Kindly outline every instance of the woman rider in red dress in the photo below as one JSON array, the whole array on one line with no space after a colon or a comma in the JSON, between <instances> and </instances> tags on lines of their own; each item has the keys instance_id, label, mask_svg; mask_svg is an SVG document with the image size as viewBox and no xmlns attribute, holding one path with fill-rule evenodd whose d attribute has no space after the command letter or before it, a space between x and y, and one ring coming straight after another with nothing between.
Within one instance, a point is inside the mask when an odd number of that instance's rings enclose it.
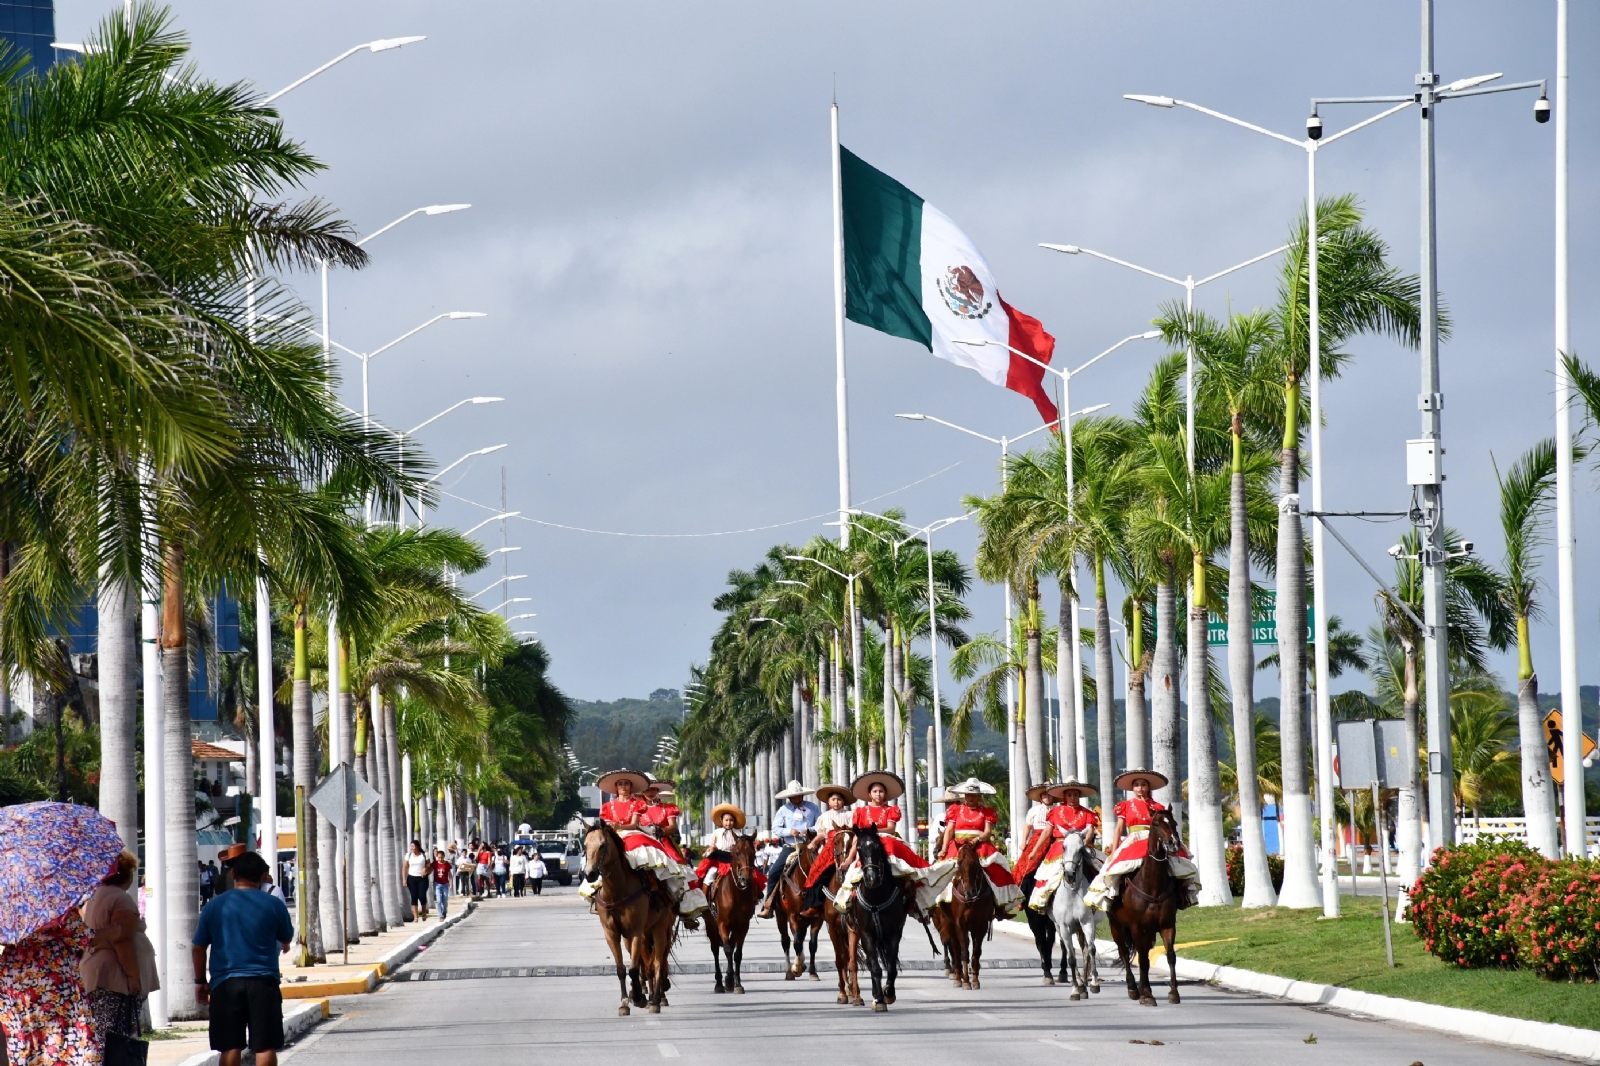
<instances>
[{"instance_id":1,"label":"woman rider in red dress","mask_svg":"<svg viewBox=\"0 0 1600 1066\"><path fill-rule=\"evenodd\" d=\"M1047 819L1058 799L1052 790L1052 783L1043 783L1029 788L1025 794L1032 803L1024 819L1024 824L1028 831L1027 840L1012 871L1014 878L1019 885L1023 885L1029 876L1034 873L1043 860L1051 839L1051 830Z\"/></svg>"},{"instance_id":2,"label":"woman rider in red dress","mask_svg":"<svg viewBox=\"0 0 1600 1066\"><path fill-rule=\"evenodd\" d=\"M809 910L822 906L822 889L835 866L834 840L838 831L852 828L853 814L850 808L854 798L849 789L838 784L824 784L816 790L817 799L826 806L814 825L815 836L807 846L812 856L805 883L804 908Z\"/></svg>"},{"instance_id":3,"label":"woman rider in red dress","mask_svg":"<svg viewBox=\"0 0 1600 1066\"><path fill-rule=\"evenodd\" d=\"M1126 770L1116 777L1114 783L1117 788L1134 792L1133 798L1117 803L1114 809L1116 821L1108 847L1110 858L1091 884L1084 900L1091 906L1105 911L1119 891L1122 879L1139 868L1148 853L1148 840L1153 814L1168 809L1150 797L1152 790L1166 785L1169 781L1164 775L1143 769ZM1179 908L1190 906L1197 900L1199 890L1198 869L1181 846L1169 854L1168 865L1173 877L1180 882Z\"/></svg>"},{"instance_id":4,"label":"woman rider in red dress","mask_svg":"<svg viewBox=\"0 0 1600 1066\"><path fill-rule=\"evenodd\" d=\"M898 824L903 816L900 808L891 802L904 792L904 785L898 776L887 771L871 771L858 777L851 787L852 795L866 802L853 811L852 828L876 827L887 854L892 875L913 885L918 905L924 910L934 905L954 871L954 863L930 864L899 836ZM843 911L849 904L850 894L863 874L858 859L850 864L835 903Z\"/></svg>"},{"instance_id":5,"label":"woman rider in red dress","mask_svg":"<svg viewBox=\"0 0 1600 1066\"><path fill-rule=\"evenodd\" d=\"M679 847L677 841L681 809L672 801L675 794L672 781L652 780L644 792L648 805L641 818L641 824L655 835L665 851L680 865L687 865L688 861Z\"/></svg>"},{"instance_id":6,"label":"woman rider in red dress","mask_svg":"<svg viewBox=\"0 0 1600 1066\"><path fill-rule=\"evenodd\" d=\"M950 793L960 796L960 804L947 810L946 825L940 845L940 853L946 860L955 861L961 842L979 839L978 854L995 896L998 910L1006 913L1015 912L1022 904L1021 892L1004 855L990 840L998 821L998 813L982 801L982 797L995 794L995 788L974 777L948 788Z\"/></svg>"},{"instance_id":7,"label":"woman rider in red dress","mask_svg":"<svg viewBox=\"0 0 1600 1066\"><path fill-rule=\"evenodd\" d=\"M1037 869L1034 889L1027 905L1035 911L1048 912L1050 899L1064 880L1064 842L1069 833L1079 833L1086 849L1091 847L1100 821L1096 812L1081 805L1083 795L1097 791L1092 785L1071 779L1050 789L1051 798L1059 800L1059 804L1051 808L1047 816L1050 842Z\"/></svg>"},{"instance_id":8,"label":"woman rider in red dress","mask_svg":"<svg viewBox=\"0 0 1600 1066\"><path fill-rule=\"evenodd\" d=\"M617 770L601 776L595 784L601 791L614 793L616 798L602 805L599 816L618 832L624 847L624 858L632 869L648 869L669 891L686 923L692 923L694 916L708 907L703 893L688 883L689 871L670 854L657 839L643 829L644 815L650 806L643 796L650 783L646 775L635 771ZM599 890L598 880L581 885L579 895L587 899Z\"/></svg>"}]
</instances>

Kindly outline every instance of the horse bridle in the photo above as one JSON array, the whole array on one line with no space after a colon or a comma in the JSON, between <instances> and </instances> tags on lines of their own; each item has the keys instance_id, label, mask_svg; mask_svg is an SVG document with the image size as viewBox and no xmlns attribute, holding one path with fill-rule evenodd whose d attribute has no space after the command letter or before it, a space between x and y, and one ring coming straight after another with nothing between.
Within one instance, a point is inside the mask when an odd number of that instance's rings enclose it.
<instances>
[{"instance_id":1,"label":"horse bridle","mask_svg":"<svg viewBox=\"0 0 1600 1066\"><path fill-rule=\"evenodd\" d=\"M952 894L968 905L974 904L982 898L986 892L992 895L992 887L989 883L987 875L982 869L981 860L978 864L978 876L975 880L975 887L969 885L969 891L953 890ZM974 855L976 858L976 851L974 847ZM965 850L965 844L961 850Z\"/></svg>"}]
</instances>

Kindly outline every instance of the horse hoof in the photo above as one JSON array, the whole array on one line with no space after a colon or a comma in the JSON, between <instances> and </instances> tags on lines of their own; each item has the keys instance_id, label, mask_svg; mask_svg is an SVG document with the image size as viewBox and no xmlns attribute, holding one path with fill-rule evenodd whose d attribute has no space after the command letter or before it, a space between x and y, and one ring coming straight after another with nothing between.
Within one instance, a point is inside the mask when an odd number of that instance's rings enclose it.
<instances>
[{"instance_id":1,"label":"horse hoof","mask_svg":"<svg viewBox=\"0 0 1600 1066\"><path fill-rule=\"evenodd\" d=\"M737 985L733 990L735 994L744 994L745 990L741 985Z\"/></svg>"},{"instance_id":2,"label":"horse hoof","mask_svg":"<svg viewBox=\"0 0 1600 1066\"><path fill-rule=\"evenodd\" d=\"M1140 1005L1144 1006L1153 1007L1158 1006L1153 996L1144 996L1139 999Z\"/></svg>"},{"instance_id":3,"label":"horse hoof","mask_svg":"<svg viewBox=\"0 0 1600 1066\"><path fill-rule=\"evenodd\" d=\"M797 979L797 975L792 971L786 971L785 978L786 981L792 981Z\"/></svg>"},{"instance_id":4,"label":"horse hoof","mask_svg":"<svg viewBox=\"0 0 1600 1066\"><path fill-rule=\"evenodd\" d=\"M1072 1001L1078 1001L1082 998L1079 993L1075 991L1068 997Z\"/></svg>"},{"instance_id":5,"label":"horse hoof","mask_svg":"<svg viewBox=\"0 0 1600 1066\"><path fill-rule=\"evenodd\" d=\"M1128 993L1130 1000L1139 1001L1141 997L1136 990L1130 989Z\"/></svg>"},{"instance_id":6,"label":"horse hoof","mask_svg":"<svg viewBox=\"0 0 1600 1066\"><path fill-rule=\"evenodd\" d=\"M886 993L885 995L884 1002L888 1004L894 1004L897 997L892 993Z\"/></svg>"},{"instance_id":7,"label":"horse hoof","mask_svg":"<svg viewBox=\"0 0 1600 1066\"><path fill-rule=\"evenodd\" d=\"M971 983L969 987L973 990L980 990L981 986L979 979L974 978Z\"/></svg>"},{"instance_id":8,"label":"horse hoof","mask_svg":"<svg viewBox=\"0 0 1600 1066\"><path fill-rule=\"evenodd\" d=\"M725 992L725 990L722 985L719 983L714 986L714 993L721 994Z\"/></svg>"},{"instance_id":9,"label":"horse hoof","mask_svg":"<svg viewBox=\"0 0 1600 1066\"><path fill-rule=\"evenodd\" d=\"M844 993L840 992L836 999L836 1003L842 1005L848 1004L850 1002L848 996Z\"/></svg>"},{"instance_id":10,"label":"horse hoof","mask_svg":"<svg viewBox=\"0 0 1600 1066\"><path fill-rule=\"evenodd\" d=\"M1047 974L1043 979L1043 983L1047 986L1052 986L1056 984L1056 980Z\"/></svg>"},{"instance_id":11,"label":"horse hoof","mask_svg":"<svg viewBox=\"0 0 1600 1066\"><path fill-rule=\"evenodd\" d=\"M863 999L858 996L851 999L851 1005L860 1006L865 1005Z\"/></svg>"},{"instance_id":12,"label":"horse hoof","mask_svg":"<svg viewBox=\"0 0 1600 1066\"><path fill-rule=\"evenodd\" d=\"M1098 982L1090 984L1089 991L1098 994L1101 990L1101 986Z\"/></svg>"},{"instance_id":13,"label":"horse hoof","mask_svg":"<svg viewBox=\"0 0 1600 1066\"><path fill-rule=\"evenodd\" d=\"M875 1001L871 1009L875 1012L887 1012L888 1008L886 1004L880 1001Z\"/></svg>"},{"instance_id":14,"label":"horse hoof","mask_svg":"<svg viewBox=\"0 0 1600 1066\"><path fill-rule=\"evenodd\" d=\"M1178 992L1174 991L1169 993L1167 999L1170 1004L1178 1004L1182 1001Z\"/></svg>"},{"instance_id":15,"label":"horse hoof","mask_svg":"<svg viewBox=\"0 0 1600 1066\"><path fill-rule=\"evenodd\" d=\"M623 1004L618 1009L618 1016L627 1016L631 1013L629 1005Z\"/></svg>"},{"instance_id":16,"label":"horse hoof","mask_svg":"<svg viewBox=\"0 0 1600 1066\"><path fill-rule=\"evenodd\" d=\"M648 1013L655 1014L659 1014L661 1011L661 1004L651 1004L648 1009Z\"/></svg>"},{"instance_id":17,"label":"horse hoof","mask_svg":"<svg viewBox=\"0 0 1600 1066\"><path fill-rule=\"evenodd\" d=\"M812 981L820 981L820 976L816 973L811 973L809 976Z\"/></svg>"}]
</instances>

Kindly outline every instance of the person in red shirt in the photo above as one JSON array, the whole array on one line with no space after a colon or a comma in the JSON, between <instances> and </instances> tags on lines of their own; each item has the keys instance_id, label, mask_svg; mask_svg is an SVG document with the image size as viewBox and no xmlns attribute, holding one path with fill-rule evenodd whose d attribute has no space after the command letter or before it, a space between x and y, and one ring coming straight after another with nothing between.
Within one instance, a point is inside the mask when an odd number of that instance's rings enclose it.
<instances>
[{"instance_id":1,"label":"person in red shirt","mask_svg":"<svg viewBox=\"0 0 1600 1066\"><path fill-rule=\"evenodd\" d=\"M704 894L690 882L690 870L663 847L661 841L645 830L645 816L651 805L644 797L651 783L647 775L631 770L616 770L603 775L595 782L600 791L613 793L616 797L601 806L600 817L619 833L624 849L624 858L632 869L647 869L664 885L677 904L680 916L688 927L695 928L697 915L708 907ZM590 899L599 889L599 878L593 881L585 880L579 891L581 898Z\"/></svg>"},{"instance_id":2,"label":"person in red shirt","mask_svg":"<svg viewBox=\"0 0 1600 1066\"><path fill-rule=\"evenodd\" d=\"M642 826L656 838L664 850L680 865L687 865L687 861L677 843L679 819L682 811L673 801L674 790L672 781L652 780L644 793L647 805L640 819Z\"/></svg>"},{"instance_id":3,"label":"person in red shirt","mask_svg":"<svg viewBox=\"0 0 1600 1066\"><path fill-rule=\"evenodd\" d=\"M439 849L435 849L429 868L438 915L441 921L445 920L452 876L454 875L454 867L447 859L444 852Z\"/></svg>"},{"instance_id":4,"label":"person in red shirt","mask_svg":"<svg viewBox=\"0 0 1600 1066\"><path fill-rule=\"evenodd\" d=\"M710 837L709 846L695 870L695 879L708 891L718 877L727 877L731 869L732 851L748 820L740 808L732 804L722 804L713 809L711 816L716 826ZM758 868L752 868L752 878L763 893L767 883L764 873Z\"/></svg>"},{"instance_id":5,"label":"person in red shirt","mask_svg":"<svg viewBox=\"0 0 1600 1066\"><path fill-rule=\"evenodd\" d=\"M953 865L961 844L975 838L978 842L978 854L994 893L998 909L1005 913L1015 912L1022 904L1021 890L1004 855L992 842L992 836L998 822L998 813L983 801L983 797L995 795L997 791L985 782L973 777L949 788L949 792L960 797L960 805L947 809L945 829L941 837L939 853Z\"/></svg>"},{"instance_id":6,"label":"person in red shirt","mask_svg":"<svg viewBox=\"0 0 1600 1066\"><path fill-rule=\"evenodd\" d=\"M816 796L826 807L814 825L815 836L805 847L812 853L811 864L807 871L804 904L806 911L822 906L823 888L835 867L834 841L838 832L847 830L853 825L853 814L850 808L854 798L850 790L841 785L831 783L820 786L816 791Z\"/></svg>"},{"instance_id":7,"label":"person in red shirt","mask_svg":"<svg viewBox=\"0 0 1600 1066\"><path fill-rule=\"evenodd\" d=\"M1062 802L1050 809L1047 816L1048 844L1043 851L1035 878L1035 885L1028 904L1035 912L1048 913L1050 899L1061 885L1065 874L1066 841L1069 835L1077 834L1082 847L1090 849L1098 827L1098 817L1094 811L1081 805L1082 796L1096 792L1094 786L1070 779L1050 789L1051 797ZM1091 867L1091 876L1097 871Z\"/></svg>"},{"instance_id":8,"label":"person in red shirt","mask_svg":"<svg viewBox=\"0 0 1600 1066\"><path fill-rule=\"evenodd\" d=\"M872 771L858 777L851 785L852 794L865 803L852 812L852 828L876 828L887 853L890 870L894 876L912 887L918 906L925 910L935 903L954 872L954 862L931 864L900 837L901 808L891 802L904 792L904 784L898 776L887 771ZM835 905L842 911L850 905L852 891L863 874L857 859L845 873Z\"/></svg>"},{"instance_id":9,"label":"person in red shirt","mask_svg":"<svg viewBox=\"0 0 1600 1066\"><path fill-rule=\"evenodd\" d=\"M1111 856L1091 885L1085 899L1090 906L1106 910L1119 891L1123 877L1139 868L1148 853L1148 839L1153 813L1168 809L1150 797L1153 789L1165 786L1169 781L1164 775L1143 769L1131 769L1117 776L1114 782L1116 788L1133 792L1133 798L1117 803L1113 809L1116 819L1107 850ZM1179 907L1187 907L1197 901L1199 889L1198 869L1181 846L1169 855L1168 864L1174 878L1180 882Z\"/></svg>"},{"instance_id":10,"label":"person in red shirt","mask_svg":"<svg viewBox=\"0 0 1600 1066\"><path fill-rule=\"evenodd\" d=\"M1051 841L1051 831L1047 821L1050 812L1058 801L1051 783L1043 783L1029 788L1025 794L1032 803L1023 821L1028 833L1027 838L1012 872L1019 886L1025 885L1029 876L1033 875L1042 861Z\"/></svg>"}]
</instances>

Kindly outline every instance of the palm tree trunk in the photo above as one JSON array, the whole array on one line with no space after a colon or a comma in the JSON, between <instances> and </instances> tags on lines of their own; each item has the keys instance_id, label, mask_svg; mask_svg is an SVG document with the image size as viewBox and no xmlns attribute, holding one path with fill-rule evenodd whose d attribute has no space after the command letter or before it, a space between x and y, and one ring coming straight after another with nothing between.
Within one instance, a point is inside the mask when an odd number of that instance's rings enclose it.
<instances>
[{"instance_id":1,"label":"palm tree trunk","mask_svg":"<svg viewBox=\"0 0 1600 1066\"><path fill-rule=\"evenodd\" d=\"M1277 607L1280 673L1280 735L1283 790L1280 811L1285 866L1279 904L1291 908L1321 907L1307 757L1304 650L1306 645L1304 539L1298 507L1284 506L1280 507L1277 552ZM1280 499L1298 495L1298 382L1292 377L1287 391L1286 414L1288 423L1280 459Z\"/></svg>"},{"instance_id":2,"label":"palm tree trunk","mask_svg":"<svg viewBox=\"0 0 1600 1066\"><path fill-rule=\"evenodd\" d=\"M1234 439L1235 459L1231 488L1228 626L1228 654L1236 775L1239 796L1244 874L1243 908L1272 907L1277 901L1266 853L1254 736L1254 691L1255 659L1252 638L1253 607L1251 593L1248 518L1239 415L1234 415Z\"/></svg>"},{"instance_id":3,"label":"palm tree trunk","mask_svg":"<svg viewBox=\"0 0 1600 1066\"><path fill-rule=\"evenodd\" d=\"M1402 703L1402 713L1405 726L1406 749L1402 754L1402 779L1397 798L1396 838L1402 915L1407 901L1406 891L1421 873L1421 795L1418 785L1418 754L1421 747L1419 673L1419 664L1415 641L1403 642L1404 658L1404 691ZM1380 841L1380 846L1387 847L1386 842Z\"/></svg>"},{"instance_id":4,"label":"palm tree trunk","mask_svg":"<svg viewBox=\"0 0 1600 1066\"><path fill-rule=\"evenodd\" d=\"M1532 666L1527 617L1517 617L1519 656L1518 715L1522 794L1529 844L1549 859L1560 858L1560 845L1543 726L1543 718L1538 705L1538 680Z\"/></svg>"},{"instance_id":5,"label":"palm tree trunk","mask_svg":"<svg viewBox=\"0 0 1600 1066\"><path fill-rule=\"evenodd\" d=\"M1144 610L1143 604L1135 597L1131 606L1131 632L1128 636L1128 680L1126 705L1123 712L1130 723L1138 718L1141 730L1147 738L1147 744L1143 749L1135 751L1130 748L1128 756L1130 765L1141 765L1153 769L1151 746L1148 742L1151 721L1146 705L1147 665L1145 661L1142 629Z\"/></svg>"},{"instance_id":6,"label":"palm tree trunk","mask_svg":"<svg viewBox=\"0 0 1600 1066\"><path fill-rule=\"evenodd\" d=\"M1172 558L1164 557L1160 563L1161 572L1156 591L1156 639L1153 664L1154 684L1152 695L1152 770L1166 777L1170 783L1155 792L1155 797L1174 811L1174 817L1182 821L1181 770L1179 764L1180 747L1178 653L1176 643L1178 593ZM1112 826L1110 811L1116 801L1115 795L1102 795L1107 837Z\"/></svg>"},{"instance_id":7,"label":"palm tree trunk","mask_svg":"<svg viewBox=\"0 0 1600 1066\"><path fill-rule=\"evenodd\" d=\"M191 949L198 912L198 872L195 785L189 705L189 681L184 594L185 555L182 547L169 542L164 546L161 642L164 709L164 762L166 816L167 944L165 988L167 992L169 1016L176 1021L203 1016L195 997Z\"/></svg>"},{"instance_id":8,"label":"palm tree trunk","mask_svg":"<svg viewBox=\"0 0 1600 1066\"><path fill-rule=\"evenodd\" d=\"M98 674L101 753L99 791L99 811L116 824L125 848L137 855L139 847L139 793L136 762L139 709L137 697L139 657L136 630L139 613L138 599L125 581L104 575L98 594Z\"/></svg>"},{"instance_id":9,"label":"palm tree trunk","mask_svg":"<svg viewBox=\"0 0 1600 1066\"><path fill-rule=\"evenodd\" d=\"M1028 592L1028 625L1026 631L1025 687L1023 712L1027 750L1026 764L1029 777L1023 784L1026 788L1047 780L1043 700L1043 677L1041 635L1038 625L1039 615L1038 584L1037 576L1030 580Z\"/></svg>"},{"instance_id":10,"label":"palm tree trunk","mask_svg":"<svg viewBox=\"0 0 1600 1066\"><path fill-rule=\"evenodd\" d=\"M379 900L386 925L393 929L405 923L407 912L401 901L402 885L398 880L401 849L396 846L396 815L400 807L398 766L391 765L389 728L393 720L392 710L379 695L374 706L373 721L377 749L371 762L377 771L379 786L379 800L377 808L377 849L376 876Z\"/></svg>"},{"instance_id":11,"label":"palm tree trunk","mask_svg":"<svg viewBox=\"0 0 1600 1066\"><path fill-rule=\"evenodd\" d=\"M410 768L403 763L398 741L396 708L392 699L385 699L382 704L384 721L385 745L391 788L390 808L393 827L389 837L395 853L393 860L381 868L386 869L394 887L395 909L390 912L390 925L397 925L409 920L411 914L398 866L401 856L409 852L408 837L413 835L408 827L413 816L415 798L408 786L410 779Z\"/></svg>"},{"instance_id":12,"label":"palm tree trunk","mask_svg":"<svg viewBox=\"0 0 1600 1066\"><path fill-rule=\"evenodd\" d=\"M902 776L898 765L899 748L898 741L899 717L898 694L895 682L895 661L898 649L893 620L886 620L884 630L883 661L883 706L885 769Z\"/></svg>"},{"instance_id":13,"label":"palm tree trunk","mask_svg":"<svg viewBox=\"0 0 1600 1066\"><path fill-rule=\"evenodd\" d=\"M1058 709L1060 724L1060 742L1059 775L1062 780L1077 780L1085 770L1077 766L1077 724L1075 690L1073 683L1073 673L1077 665L1073 662L1072 645L1069 641L1071 630L1071 604L1072 600L1070 579L1063 574L1060 581L1060 595L1058 609L1057 675Z\"/></svg>"},{"instance_id":14,"label":"palm tree trunk","mask_svg":"<svg viewBox=\"0 0 1600 1066\"><path fill-rule=\"evenodd\" d=\"M1102 810L1109 812L1116 804L1110 799L1116 793L1112 783L1118 771L1115 750L1116 716L1113 685L1111 681L1113 666L1110 630L1110 611L1105 578L1105 563L1103 555L1096 554L1094 561L1095 593L1095 642L1094 646L1097 704L1097 744L1099 772L1098 786L1101 796L1106 798L1102 803Z\"/></svg>"},{"instance_id":15,"label":"palm tree trunk","mask_svg":"<svg viewBox=\"0 0 1600 1066\"><path fill-rule=\"evenodd\" d=\"M303 602L297 604L294 627L295 650L292 704L293 783L308 796L316 784L319 761L306 647L306 614ZM300 935L311 960L325 962L325 955L319 894L322 881L317 843L319 820L308 806L305 812L305 841L297 860L306 875L298 890L305 893L306 924Z\"/></svg>"},{"instance_id":16,"label":"palm tree trunk","mask_svg":"<svg viewBox=\"0 0 1600 1066\"><path fill-rule=\"evenodd\" d=\"M1225 848L1215 730L1209 686L1208 600L1204 578L1204 560L1196 557L1192 603L1188 620L1188 768L1190 841L1200 878L1200 906L1228 906L1233 900L1226 873Z\"/></svg>"},{"instance_id":17,"label":"palm tree trunk","mask_svg":"<svg viewBox=\"0 0 1600 1066\"><path fill-rule=\"evenodd\" d=\"M375 935L379 931L379 919L372 906L373 873L369 859L370 841L375 808L362 815L356 822L353 835L354 840L350 884L354 899L356 926L362 936ZM364 700L356 701L353 694L340 693L341 704L348 700L354 705L355 721L355 772L381 793L381 787L376 786L368 754L370 743L369 718Z\"/></svg>"}]
</instances>

